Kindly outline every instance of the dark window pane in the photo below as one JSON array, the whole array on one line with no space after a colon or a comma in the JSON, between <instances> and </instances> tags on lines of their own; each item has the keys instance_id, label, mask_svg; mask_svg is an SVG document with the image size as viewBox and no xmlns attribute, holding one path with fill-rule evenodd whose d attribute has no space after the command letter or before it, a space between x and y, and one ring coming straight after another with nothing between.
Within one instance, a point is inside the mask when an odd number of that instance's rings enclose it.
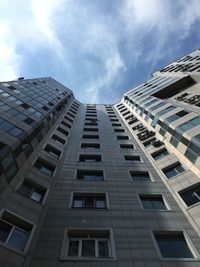
<instances>
[{"instance_id":1,"label":"dark window pane","mask_svg":"<svg viewBox=\"0 0 200 267\"><path fill-rule=\"evenodd\" d=\"M12 228L12 226L8 224L3 221L0 220L0 241L4 242L6 241L9 234Z\"/></svg>"},{"instance_id":2,"label":"dark window pane","mask_svg":"<svg viewBox=\"0 0 200 267\"><path fill-rule=\"evenodd\" d=\"M194 257L191 252L187 244L183 235L183 233L179 233L175 234L156 234L155 237L159 247L162 257L167 258L192 258Z\"/></svg>"},{"instance_id":3,"label":"dark window pane","mask_svg":"<svg viewBox=\"0 0 200 267\"><path fill-rule=\"evenodd\" d=\"M30 195L32 188L29 184L25 182L20 188L18 191L20 193L26 196L30 196Z\"/></svg>"},{"instance_id":4,"label":"dark window pane","mask_svg":"<svg viewBox=\"0 0 200 267\"><path fill-rule=\"evenodd\" d=\"M76 208L83 208L84 207L83 204L83 197L81 196L74 196L73 207Z\"/></svg>"},{"instance_id":5,"label":"dark window pane","mask_svg":"<svg viewBox=\"0 0 200 267\"><path fill-rule=\"evenodd\" d=\"M200 202L200 186L198 185L181 193L179 193L182 198L187 205L188 206L190 206L199 202Z\"/></svg>"},{"instance_id":6,"label":"dark window pane","mask_svg":"<svg viewBox=\"0 0 200 267\"><path fill-rule=\"evenodd\" d=\"M92 196L86 196L85 199L85 208L94 208L94 197Z\"/></svg>"},{"instance_id":7,"label":"dark window pane","mask_svg":"<svg viewBox=\"0 0 200 267\"><path fill-rule=\"evenodd\" d=\"M98 196L96 197L95 198L95 207L98 208L104 208L102 209L106 208L105 197L106 196Z\"/></svg>"},{"instance_id":8,"label":"dark window pane","mask_svg":"<svg viewBox=\"0 0 200 267\"><path fill-rule=\"evenodd\" d=\"M106 241L98 241L99 256L100 257L104 258L108 258L109 256L108 242Z\"/></svg>"},{"instance_id":9,"label":"dark window pane","mask_svg":"<svg viewBox=\"0 0 200 267\"><path fill-rule=\"evenodd\" d=\"M31 199L32 199L37 202L40 203L42 202L44 196L44 192L39 190L40 189L34 189L34 190L31 195Z\"/></svg>"},{"instance_id":10,"label":"dark window pane","mask_svg":"<svg viewBox=\"0 0 200 267\"><path fill-rule=\"evenodd\" d=\"M78 256L78 253L79 241L70 241L69 244L68 252L68 256Z\"/></svg>"},{"instance_id":11,"label":"dark window pane","mask_svg":"<svg viewBox=\"0 0 200 267\"><path fill-rule=\"evenodd\" d=\"M28 233L24 231L17 228L14 228L14 230L11 235L7 243L11 246L20 251L23 251L28 237Z\"/></svg>"},{"instance_id":12,"label":"dark window pane","mask_svg":"<svg viewBox=\"0 0 200 267\"><path fill-rule=\"evenodd\" d=\"M82 257L95 257L95 240L82 240Z\"/></svg>"}]
</instances>

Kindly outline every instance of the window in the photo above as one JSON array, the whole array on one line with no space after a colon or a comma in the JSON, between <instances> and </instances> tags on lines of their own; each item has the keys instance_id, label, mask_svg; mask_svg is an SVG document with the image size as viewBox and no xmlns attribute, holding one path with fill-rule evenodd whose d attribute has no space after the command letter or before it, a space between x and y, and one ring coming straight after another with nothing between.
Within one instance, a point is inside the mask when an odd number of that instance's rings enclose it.
<instances>
[{"instance_id":1,"label":"window","mask_svg":"<svg viewBox=\"0 0 200 267\"><path fill-rule=\"evenodd\" d=\"M133 163L141 163L141 161L140 156L137 156L133 155L135 156L129 155L125 155L124 158L125 160L130 162Z\"/></svg>"},{"instance_id":2,"label":"window","mask_svg":"<svg viewBox=\"0 0 200 267\"><path fill-rule=\"evenodd\" d=\"M98 132L98 128L85 128L82 130L87 131L89 131Z\"/></svg>"},{"instance_id":3,"label":"window","mask_svg":"<svg viewBox=\"0 0 200 267\"><path fill-rule=\"evenodd\" d=\"M169 179L185 171L184 167L178 162L178 163L175 164L175 165L168 167L164 169L163 170L164 173L167 178Z\"/></svg>"},{"instance_id":4,"label":"window","mask_svg":"<svg viewBox=\"0 0 200 267\"><path fill-rule=\"evenodd\" d=\"M63 134L67 136L68 136L69 132L64 129L60 127L57 127L57 130Z\"/></svg>"},{"instance_id":5,"label":"window","mask_svg":"<svg viewBox=\"0 0 200 267\"><path fill-rule=\"evenodd\" d=\"M30 236L31 231L33 227L31 224L18 217L12 213L8 212L9 211L4 211L1 217L0 222L0 241L18 251L23 252Z\"/></svg>"},{"instance_id":6,"label":"window","mask_svg":"<svg viewBox=\"0 0 200 267\"><path fill-rule=\"evenodd\" d=\"M147 148L152 146L152 142L156 140L156 138L154 137L152 138L142 144Z\"/></svg>"},{"instance_id":7,"label":"window","mask_svg":"<svg viewBox=\"0 0 200 267\"><path fill-rule=\"evenodd\" d=\"M101 160L101 155L80 155L79 157L79 161L88 162L100 162Z\"/></svg>"},{"instance_id":8,"label":"window","mask_svg":"<svg viewBox=\"0 0 200 267\"><path fill-rule=\"evenodd\" d=\"M18 190L19 193L37 202L41 204L44 198L46 191L47 190L38 185L34 183L33 182L26 179L23 183Z\"/></svg>"},{"instance_id":9,"label":"window","mask_svg":"<svg viewBox=\"0 0 200 267\"><path fill-rule=\"evenodd\" d=\"M67 113L70 117L75 118L75 117L72 113L68 112Z\"/></svg>"},{"instance_id":10,"label":"window","mask_svg":"<svg viewBox=\"0 0 200 267\"><path fill-rule=\"evenodd\" d=\"M62 249L63 253L60 255L65 258L70 258L70 257L82 259L85 258L89 259L90 257L93 261L96 257L96 259L104 258L102 259L110 258L114 257L114 252L113 245L110 243L113 243L113 236L111 231L102 229L103 230L88 230L74 229L72 230L68 230L65 236L66 236L66 243L65 248Z\"/></svg>"},{"instance_id":11,"label":"window","mask_svg":"<svg viewBox=\"0 0 200 267\"><path fill-rule=\"evenodd\" d=\"M91 181L102 181L104 180L103 171L89 170L78 170L77 173L77 178L78 180Z\"/></svg>"},{"instance_id":12,"label":"window","mask_svg":"<svg viewBox=\"0 0 200 267\"><path fill-rule=\"evenodd\" d=\"M49 144L47 144L44 149L44 150L53 156L57 158L59 158L61 154L61 151L57 149Z\"/></svg>"},{"instance_id":13,"label":"window","mask_svg":"<svg viewBox=\"0 0 200 267\"><path fill-rule=\"evenodd\" d=\"M23 133L24 135L24 131L21 129L17 127L11 123L1 118L0 119L0 130L4 131L11 135L15 137L20 137Z\"/></svg>"},{"instance_id":14,"label":"window","mask_svg":"<svg viewBox=\"0 0 200 267\"><path fill-rule=\"evenodd\" d=\"M152 156L154 160L158 160L164 157L170 153L165 149L161 149L163 150L160 150L152 154Z\"/></svg>"},{"instance_id":15,"label":"window","mask_svg":"<svg viewBox=\"0 0 200 267\"><path fill-rule=\"evenodd\" d=\"M177 147L179 143L181 138L182 138L182 135L177 132L174 132L174 133L171 138L170 141L171 144L175 147Z\"/></svg>"},{"instance_id":16,"label":"window","mask_svg":"<svg viewBox=\"0 0 200 267\"><path fill-rule=\"evenodd\" d=\"M100 144L94 143L82 143L81 146L81 148L92 149L100 149Z\"/></svg>"},{"instance_id":17,"label":"window","mask_svg":"<svg viewBox=\"0 0 200 267\"><path fill-rule=\"evenodd\" d=\"M196 163L198 156L199 158L200 152L200 148L194 144L190 142L189 146L187 148L187 150L186 150L184 155L194 164Z\"/></svg>"},{"instance_id":18,"label":"window","mask_svg":"<svg viewBox=\"0 0 200 267\"><path fill-rule=\"evenodd\" d=\"M65 140L57 135L55 134L53 134L52 137L52 139L62 144L65 144Z\"/></svg>"},{"instance_id":19,"label":"window","mask_svg":"<svg viewBox=\"0 0 200 267\"><path fill-rule=\"evenodd\" d=\"M200 117L198 117L200 116L196 117L178 126L178 128L182 130L182 131L186 131L198 125L200 125Z\"/></svg>"},{"instance_id":20,"label":"window","mask_svg":"<svg viewBox=\"0 0 200 267\"><path fill-rule=\"evenodd\" d=\"M0 166L5 174L8 181L9 182L10 182L17 172L18 171L18 167L14 158L11 152L8 152L4 158L0 160ZM1 172L1 168L0 167L0 172Z\"/></svg>"},{"instance_id":21,"label":"window","mask_svg":"<svg viewBox=\"0 0 200 267\"><path fill-rule=\"evenodd\" d=\"M149 173L145 171L131 171L130 173L133 180L134 181L142 182L146 182L147 180L147 182L151 181Z\"/></svg>"},{"instance_id":22,"label":"window","mask_svg":"<svg viewBox=\"0 0 200 267\"><path fill-rule=\"evenodd\" d=\"M73 127L71 125L64 121L61 121L61 125L62 124L67 127L69 128Z\"/></svg>"},{"instance_id":23,"label":"window","mask_svg":"<svg viewBox=\"0 0 200 267\"><path fill-rule=\"evenodd\" d=\"M167 210L166 206L163 199L162 195L140 195L140 200L144 209L147 210Z\"/></svg>"},{"instance_id":24,"label":"window","mask_svg":"<svg viewBox=\"0 0 200 267\"><path fill-rule=\"evenodd\" d=\"M70 118L66 116L64 116L65 119L72 123L73 123L73 120Z\"/></svg>"},{"instance_id":25,"label":"window","mask_svg":"<svg viewBox=\"0 0 200 267\"><path fill-rule=\"evenodd\" d=\"M187 112L183 110L165 119L169 122L172 122L188 114L188 112Z\"/></svg>"},{"instance_id":26,"label":"window","mask_svg":"<svg viewBox=\"0 0 200 267\"><path fill-rule=\"evenodd\" d=\"M200 185L199 183L194 185L193 186L186 189L180 192L179 193L179 194L186 204L188 206L190 206L200 202Z\"/></svg>"},{"instance_id":27,"label":"window","mask_svg":"<svg viewBox=\"0 0 200 267\"><path fill-rule=\"evenodd\" d=\"M129 138L130 137L126 136L120 135L122 136L117 136L117 139L120 140L128 140Z\"/></svg>"},{"instance_id":28,"label":"window","mask_svg":"<svg viewBox=\"0 0 200 267\"><path fill-rule=\"evenodd\" d=\"M120 144L120 148L125 149L134 149L134 146L131 144Z\"/></svg>"},{"instance_id":29,"label":"window","mask_svg":"<svg viewBox=\"0 0 200 267\"><path fill-rule=\"evenodd\" d=\"M187 243L184 235L182 231L167 231L163 232L154 232L154 236L158 247L162 257L165 258L194 258L194 256L191 251Z\"/></svg>"},{"instance_id":30,"label":"window","mask_svg":"<svg viewBox=\"0 0 200 267\"><path fill-rule=\"evenodd\" d=\"M107 208L106 203L106 197L105 193L101 194L102 193L74 193L73 196L72 208L76 208L91 209L105 209Z\"/></svg>"},{"instance_id":31,"label":"window","mask_svg":"<svg viewBox=\"0 0 200 267\"><path fill-rule=\"evenodd\" d=\"M82 138L85 139L99 139L99 135L82 135Z\"/></svg>"},{"instance_id":32,"label":"window","mask_svg":"<svg viewBox=\"0 0 200 267\"><path fill-rule=\"evenodd\" d=\"M37 161L36 161L34 166L43 173L49 176L53 176L54 170L55 170L55 166L54 166L51 164L40 158L39 157Z\"/></svg>"}]
</instances>

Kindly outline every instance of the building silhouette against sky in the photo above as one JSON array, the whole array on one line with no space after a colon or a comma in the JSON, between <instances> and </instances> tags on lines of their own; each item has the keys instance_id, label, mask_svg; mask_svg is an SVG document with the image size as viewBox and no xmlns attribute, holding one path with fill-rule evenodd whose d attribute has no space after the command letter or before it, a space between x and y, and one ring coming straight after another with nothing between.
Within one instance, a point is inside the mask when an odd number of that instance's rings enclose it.
<instances>
[{"instance_id":1,"label":"building silhouette against sky","mask_svg":"<svg viewBox=\"0 0 200 267\"><path fill-rule=\"evenodd\" d=\"M200 114L200 50L198 49L152 74L152 78L124 94L120 102L106 105L82 104L74 98L73 92L52 78L21 79L0 83L0 158L1 162L0 173L0 266L13 267L29 266L34 267L58 267L62 266L73 267L85 266L126 267L177 267L186 266L195 267L200 266Z\"/></svg>"}]
</instances>

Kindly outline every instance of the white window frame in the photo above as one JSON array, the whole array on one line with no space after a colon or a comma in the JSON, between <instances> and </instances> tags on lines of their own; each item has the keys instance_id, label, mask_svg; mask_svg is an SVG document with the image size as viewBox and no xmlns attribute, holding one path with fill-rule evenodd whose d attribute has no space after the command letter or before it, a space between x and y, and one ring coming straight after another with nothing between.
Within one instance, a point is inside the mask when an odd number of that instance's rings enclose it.
<instances>
[{"instance_id":1,"label":"white window frame","mask_svg":"<svg viewBox=\"0 0 200 267\"><path fill-rule=\"evenodd\" d=\"M73 229L67 229L66 227L65 231L60 255L60 260L67 261L75 260L80 261L108 261L116 261L116 257L114 239L113 231L112 229L98 228L93 229L89 228ZM83 257L81 256L82 248L82 241L84 240L95 240L95 256L93 257ZM75 230L80 232L87 233L89 237L91 235L89 234L95 235L95 231L98 235L99 232L104 233L109 236L108 237L84 238L78 238L69 237L68 233ZM108 249L109 257L104 258L98 257L98 252L99 254L98 247L98 241L106 241L104 240L108 241ZM68 256L68 252L69 246L70 241L79 241L78 254L78 256Z\"/></svg>"}]
</instances>

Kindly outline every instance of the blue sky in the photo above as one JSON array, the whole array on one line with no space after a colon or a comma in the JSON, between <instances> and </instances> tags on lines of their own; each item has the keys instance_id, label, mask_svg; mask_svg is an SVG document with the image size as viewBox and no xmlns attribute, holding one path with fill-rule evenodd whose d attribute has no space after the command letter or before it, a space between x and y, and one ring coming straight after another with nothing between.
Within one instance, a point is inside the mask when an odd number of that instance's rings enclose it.
<instances>
[{"instance_id":1,"label":"blue sky","mask_svg":"<svg viewBox=\"0 0 200 267\"><path fill-rule=\"evenodd\" d=\"M113 103L119 100L124 92L131 88L148 79L153 71L184 55L200 46L200 0L89 0L1 0L0 5L0 81L16 79L21 76L29 78L50 76L72 89L76 98L83 103Z\"/></svg>"}]
</instances>

